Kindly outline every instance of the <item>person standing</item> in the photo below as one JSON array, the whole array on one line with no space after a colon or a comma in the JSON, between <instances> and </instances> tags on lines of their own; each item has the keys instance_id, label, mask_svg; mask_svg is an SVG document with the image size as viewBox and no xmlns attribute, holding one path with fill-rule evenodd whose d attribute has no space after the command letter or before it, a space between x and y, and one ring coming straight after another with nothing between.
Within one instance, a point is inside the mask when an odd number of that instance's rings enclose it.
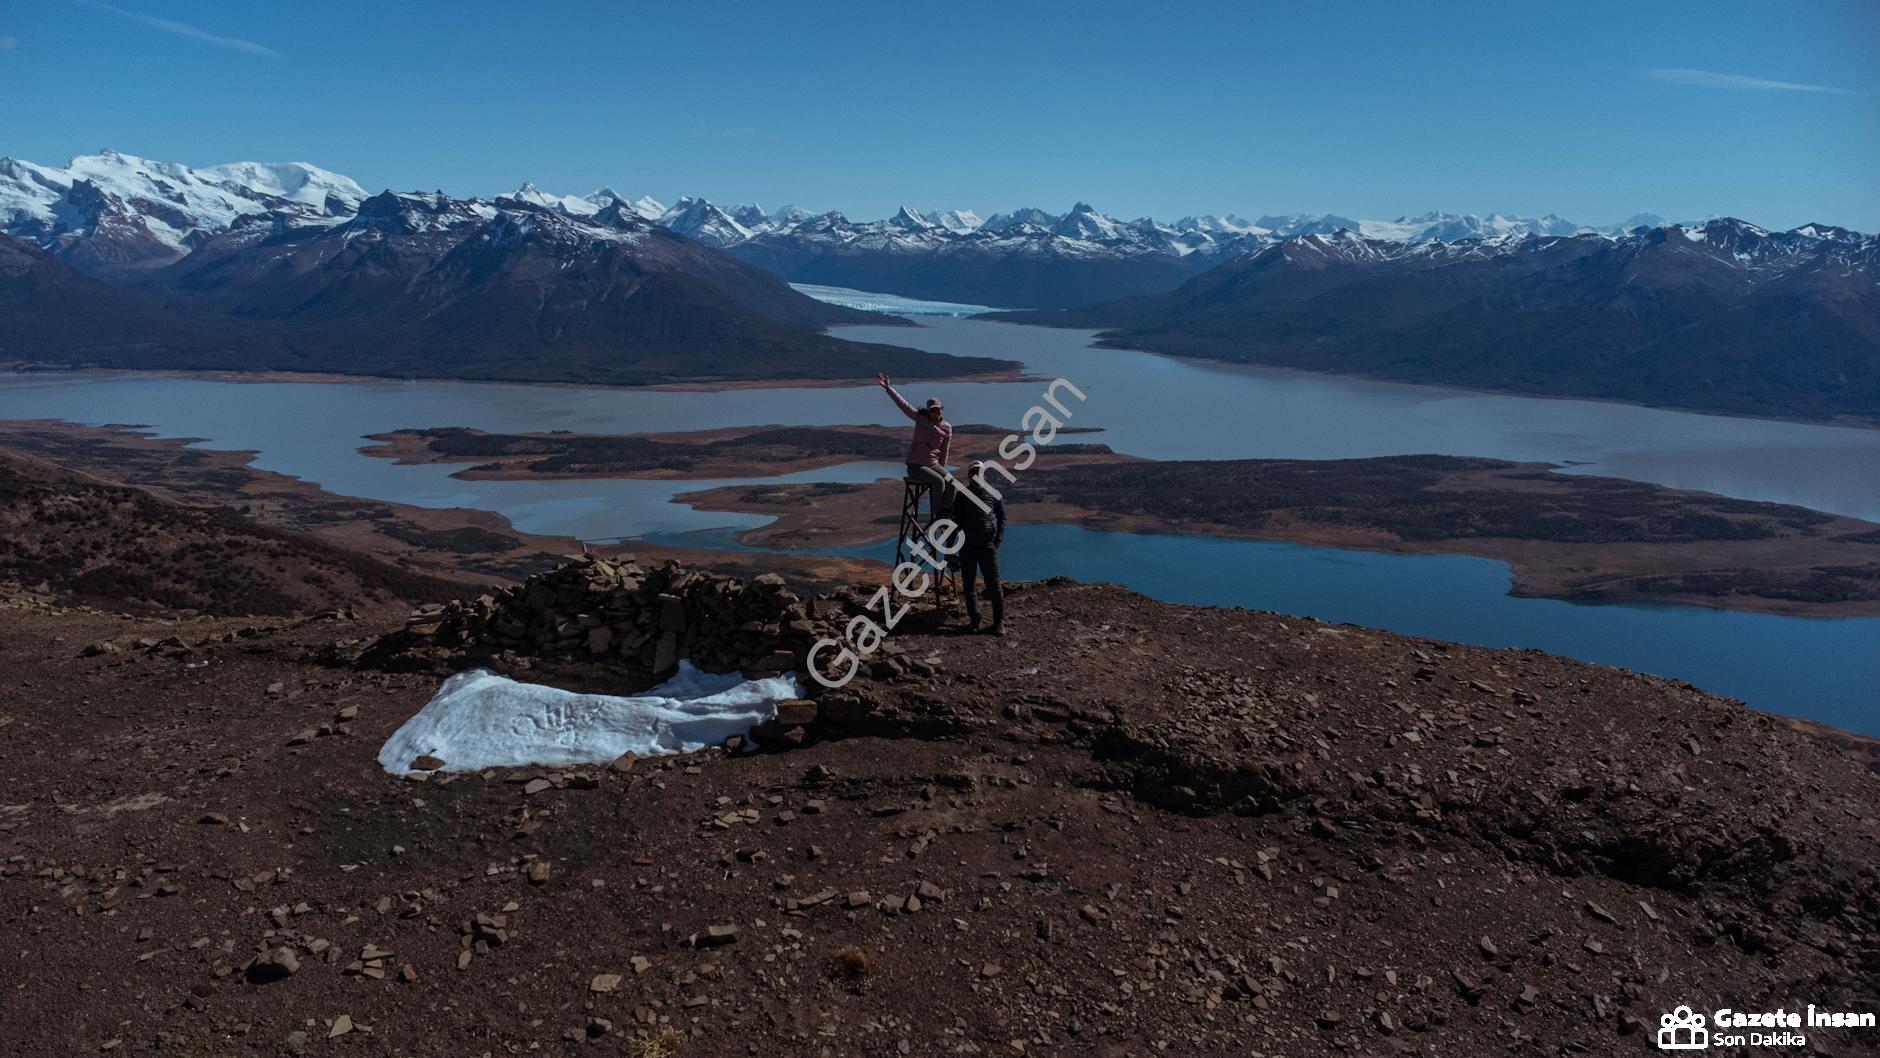
<instances>
[{"instance_id":1,"label":"person standing","mask_svg":"<svg viewBox=\"0 0 1880 1058\"><path fill-rule=\"evenodd\" d=\"M877 373L876 380L896 405L914 424L905 460L908 479L924 480L932 484L934 500L931 509L935 518L949 508L945 501L952 480L946 469L953 427L944 418L944 406L938 398L928 398L924 408L918 411L895 390L885 373Z\"/></svg>"},{"instance_id":2,"label":"person standing","mask_svg":"<svg viewBox=\"0 0 1880 1058\"><path fill-rule=\"evenodd\" d=\"M969 633L979 631L980 619L975 589L976 575L983 575L986 594L990 601L992 622L986 634L1002 637L1004 608L997 555L1006 525L1006 511L1002 500L985 484L982 463L975 461L953 501L952 517L964 535L964 542L957 556Z\"/></svg>"}]
</instances>

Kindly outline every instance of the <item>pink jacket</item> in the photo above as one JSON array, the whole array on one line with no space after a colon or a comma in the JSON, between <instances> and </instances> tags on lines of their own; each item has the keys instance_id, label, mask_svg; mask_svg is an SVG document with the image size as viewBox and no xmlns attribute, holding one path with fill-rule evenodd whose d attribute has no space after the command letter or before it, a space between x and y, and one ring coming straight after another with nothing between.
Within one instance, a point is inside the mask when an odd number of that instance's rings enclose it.
<instances>
[{"instance_id":1,"label":"pink jacket","mask_svg":"<svg viewBox=\"0 0 1880 1058\"><path fill-rule=\"evenodd\" d=\"M907 465L944 467L948 459L952 429L948 422L933 423L926 414L912 406L891 386L886 390L894 403L915 423L905 461Z\"/></svg>"}]
</instances>

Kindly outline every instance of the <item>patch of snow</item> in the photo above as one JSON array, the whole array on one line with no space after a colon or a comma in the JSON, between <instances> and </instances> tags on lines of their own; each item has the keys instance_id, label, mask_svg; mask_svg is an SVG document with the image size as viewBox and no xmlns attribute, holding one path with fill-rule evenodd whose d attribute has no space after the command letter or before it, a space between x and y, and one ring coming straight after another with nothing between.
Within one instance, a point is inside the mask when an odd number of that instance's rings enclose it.
<instances>
[{"instance_id":1,"label":"patch of snow","mask_svg":"<svg viewBox=\"0 0 1880 1058\"><path fill-rule=\"evenodd\" d=\"M235 162L198 169L195 173L216 182L238 185L255 191L311 206L327 212L330 199L342 204L349 213L369 196L363 187L348 177L304 162L269 163L257 162Z\"/></svg>"},{"instance_id":2,"label":"patch of snow","mask_svg":"<svg viewBox=\"0 0 1880 1058\"><path fill-rule=\"evenodd\" d=\"M90 235L100 228L107 231L136 227L180 256L192 248L200 237L226 231L241 217L274 212L305 222L329 222L352 214L368 196L358 184L342 175L300 162L272 163L242 162L199 168L108 151L74 157L62 168L0 158L0 220L8 233L39 240L45 246L62 234Z\"/></svg>"},{"instance_id":3,"label":"patch of snow","mask_svg":"<svg viewBox=\"0 0 1880 1058\"><path fill-rule=\"evenodd\" d=\"M930 223L956 233L964 233L976 230L986 223L971 209L957 210L935 211L925 214L925 219Z\"/></svg>"},{"instance_id":4,"label":"patch of snow","mask_svg":"<svg viewBox=\"0 0 1880 1058\"><path fill-rule=\"evenodd\" d=\"M754 233L721 208L705 199L683 196L656 220L660 225L714 247L720 248L747 241Z\"/></svg>"},{"instance_id":5,"label":"patch of snow","mask_svg":"<svg viewBox=\"0 0 1880 1058\"><path fill-rule=\"evenodd\" d=\"M592 216L609 204L609 200L594 201L597 193L582 197L557 195L544 192L531 182L526 182L507 198L555 210L571 216Z\"/></svg>"},{"instance_id":6,"label":"patch of snow","mask_svg":"<svg viewBox=\"0 0 1880 1058\"><path fill-rule=\"evenodd\" d=\"M897 213L886 221L887 226L899 230L913 232L923 232L936 226L936 222L932 222L911 206L903 205Z\"/></svg>"},{"instance_id":7,"label":"patch of snow","mask_svg":"<svg viewBox=\"0 0 1880 1058\"><path fill-rule=\"evenodd\" d=\"M816 215L805 209L794 205L785 205L771 214L768 219L772 228L783 228L810 219Z\"/></svg>"},{"instance_id":8,"label":"patch of snow","mask_svg":"<svg viewBox=\"0 0 1880 1058\"><path fill-rule=\"evenodd\" d=\"M404 775L418 756L429 754L444 761L447 772L488 768L607 763L629 751L644 756L692 752L742 733L776 715L776 701L803 696L803 687L793 675L748 680L739 674L708 674L682 660L675 676L637 697L582 694L514 680L482 668L452 675L429 701L387 740L376 759L390 773Z\"/></svg>"},{"instance_id":9,"label":"patch of snow","mask_svg":"<svg viewBox=\"0 0 1880 1058\"><path fill-rule=\"evenodd\" d=\"M1184 217L1170 225L1175 231L1211 235L1265 235L1271 233L1268 229L1232 214L1221 216L1209 215Z\"/></svg>"},{"instance_id":10,"label":"patch of snow","mask_svg":"<svg viewBox=\"0 0 1880 1058\"><path fill-rule=\"evenodd\" d=\"M984 221L980 228L987 231L998 232L1017 229L1028 226L1047 229L1056 224L1060 218L1034 207L1024 207L1008 213L999 213Z\"/></svg>"},{"instance_id":11,"label":"patch of snow","mask_svg":"<svg viewBox=\"0 0 1880 1058\"><path fill-rule=\"evenodd\" d=\"M1650 213L1638 213L1623 221L1597 230L1611 235L1623 235L1641 227L1653 229L1669 226L1670 222L1660 215Z\"/></svg>"},{"instance_id":12,"label":"patch of snow","mask_svg":"<svg viewBox=\"0 0 1880 1058\"><path fill-rule=\"evenodd\" d=\"M727 212L740 224L754 233L768 227L770 222L767 214L758 202L735 206Z\"/></svg>"}]
</instances>

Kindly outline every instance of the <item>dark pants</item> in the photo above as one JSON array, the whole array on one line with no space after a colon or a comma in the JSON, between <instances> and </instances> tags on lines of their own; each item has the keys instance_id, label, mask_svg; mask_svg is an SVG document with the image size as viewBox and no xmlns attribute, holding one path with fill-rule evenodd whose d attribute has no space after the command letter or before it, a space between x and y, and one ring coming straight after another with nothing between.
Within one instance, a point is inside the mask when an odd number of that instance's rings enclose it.
<instances>
[{"instance_id":1,"label":"dark pants","mask_svg":"<svg viewBox=\"0 0 1880 1058\"><path fill-rule=\"evenodd\" d=\"M961 581L968 622L976 626L980 621L975 588L975 575L983 573L986 592L990 599L993 626L1002 626L1004 604L999 575L997 550L988 546L977 546L969 543L959 554Z\"/></svg>"}]
</instances>

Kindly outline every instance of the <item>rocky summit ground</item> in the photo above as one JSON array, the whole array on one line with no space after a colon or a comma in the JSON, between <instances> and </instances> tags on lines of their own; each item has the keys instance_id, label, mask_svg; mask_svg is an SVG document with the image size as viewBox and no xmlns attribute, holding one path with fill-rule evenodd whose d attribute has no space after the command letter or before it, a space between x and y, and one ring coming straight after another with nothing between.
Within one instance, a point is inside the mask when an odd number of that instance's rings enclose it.
<instances>
[{"instance_id":1,"label":"rocky summit ground","mask_svg":"<svg viewBox=\"0 0 1880 1058\"><path fill-rule=\"evenodd\" d=\"M376 765L377 748L437 687L435 674L355 667L362 647L407 623L403 609L296 619L130 617L12 598L0 651L0 1052L9 1055L886 1055L1603 1055L1651 1052L1659 1016L1675 1006L1875 1008L1880 987L1880 778L1834 744L1685 685L1529 652L1476 649L1263 613L1166 605L1109 587L1047 582L1013 593L1008 639L954 636L908 621L889 655L843 691L824 695L804 743L571 769L396 777ZM1816 1054L1874 1054L1880 1037L1861 1029L1807 1031ZM629 691L640 677L596 660L591 679Z\"/></svg>"}]
</instances>

